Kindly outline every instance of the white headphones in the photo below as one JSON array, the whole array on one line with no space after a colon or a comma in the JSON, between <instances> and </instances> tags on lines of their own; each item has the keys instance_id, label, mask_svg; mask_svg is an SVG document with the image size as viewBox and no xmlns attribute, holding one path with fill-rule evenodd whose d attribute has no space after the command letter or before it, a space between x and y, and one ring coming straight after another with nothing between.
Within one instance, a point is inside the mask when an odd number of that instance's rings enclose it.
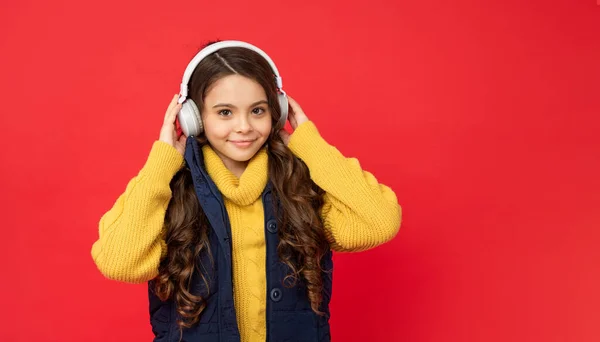
<instances>
[{"instance_id":1,"label":"white headphones","mask_svg":"<svg viewBox=\"0 0 600 342\"><path fill-rule=\"evenodd\" d=\"M232 40L218 42L210 45L203 49L191 60L186 69L180 87L180 96L178 102L183 106L178 114L178 118L182 131L187 137L199 135L203 131L203 127L199 109L192 99L187 98L188 94L188 83L195 69L200 62L209 55L221 49L231 47L243 47L254 51L258 53L269 63L274 74L278 93L278 99L281 111L281 116L278 125L284 127L288 114L288 100L286 95L282 88L282 79L279 74L278 70L271 58L263 51L255 46L245 42Z\"/></svg>"}]
</instances>

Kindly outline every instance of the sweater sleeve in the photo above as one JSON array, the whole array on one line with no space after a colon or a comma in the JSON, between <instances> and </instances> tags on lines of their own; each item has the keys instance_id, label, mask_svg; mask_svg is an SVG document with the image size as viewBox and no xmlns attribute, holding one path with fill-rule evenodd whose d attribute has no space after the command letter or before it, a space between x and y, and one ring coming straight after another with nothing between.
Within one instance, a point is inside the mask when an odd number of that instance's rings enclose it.
<instances>
[{"instance_id":1,"label":"sweater sleeve","mask_svg":"<svg viewBox=\"0 0 600 342\"><path fill-rule=\"evenodd\" d=\"M310 171L311 179L325 191L321 217L324 223L325 233L332 249L336 251L351 252L366 250L382 244L392 239L398 232L401 222L402 211L395 194L389 187L379 183L371 173L362 170L358 160L353 158L346 158L334 147L328 144L320 135L314 124L309 121L300 125L291 136L288 145L292 152L306 163Z\"/></svg>"},{"instance_id":2,"label":"sweater sleeve","mask_svg":"<svg viewBox=\"0 0 600 342\"><path fill-rule=\"evenodd\" d=\"M101 217L99 224L99 238L92 246L91 255L100 272L107 278L130 283L142 283L153 279L158 273L158 267L161 260L166 254L165 233L163 227L166 210L171 197L170 181L177 172L183 165L183 157L175 148L168 144L160 141L155 141L145 164L137 176L130 180L124 193L118 197L112 208Z\"/></svg>"}]
</instances>

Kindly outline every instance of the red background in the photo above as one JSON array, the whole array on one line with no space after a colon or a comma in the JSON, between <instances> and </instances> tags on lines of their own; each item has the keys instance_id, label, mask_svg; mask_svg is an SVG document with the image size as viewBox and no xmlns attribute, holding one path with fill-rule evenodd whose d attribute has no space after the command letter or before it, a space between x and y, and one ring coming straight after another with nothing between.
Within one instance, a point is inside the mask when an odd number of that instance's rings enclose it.
<instances>
[{"instance_id":1,"label":"red background","mask_svg":"<svg viewBox=\"0 0 600 342\"><path fill-rule=\"evenodd\" d=\"M327 140L395 190L405 213L398 238L375 250L357 254L337 254L331 321L334 341L600 341L600 137L600 8L594 0L420 1L227 1L218 6L217 1L59 1L19 0L0 4L1 187L2 211L0 341L149 341L152 335L148 321L146 285L123 284L103 279L89 256L99 220L143 164L153 141L157 139L165 108L178 87L185 65L203 43L214 38L246 40L264 49L278 63L287 92L296 98Z\"/></svg>"}]
</instances>

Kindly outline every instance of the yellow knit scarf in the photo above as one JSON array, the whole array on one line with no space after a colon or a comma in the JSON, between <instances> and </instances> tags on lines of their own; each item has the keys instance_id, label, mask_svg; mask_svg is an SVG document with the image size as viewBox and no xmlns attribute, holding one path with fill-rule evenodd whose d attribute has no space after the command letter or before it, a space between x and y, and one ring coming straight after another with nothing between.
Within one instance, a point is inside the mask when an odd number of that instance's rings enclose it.
<instances>
[{"instance_id":1,"label":"yellow knit scarf","mask_svg":"<svg viewBox=\"0 0 600 342\"><path fill-rule=\"evenodd\" d=\"M251 204L259 198L267 183L268 179L268 156L266 148L261 148L250 160L245 170L239 179L230 171L226 167L221 159L213 149L207 144L202 147L206 169L209 175L223 196L240 206L246 206Z\"/></svg>"}]
</instances>

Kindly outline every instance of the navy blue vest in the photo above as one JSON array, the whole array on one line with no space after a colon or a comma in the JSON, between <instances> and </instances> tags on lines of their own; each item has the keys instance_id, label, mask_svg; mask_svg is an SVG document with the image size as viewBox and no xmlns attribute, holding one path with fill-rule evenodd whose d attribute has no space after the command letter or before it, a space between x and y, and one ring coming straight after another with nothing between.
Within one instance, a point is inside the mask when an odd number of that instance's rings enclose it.
<instances>
[{"instance_id":1,"label":"navy blue vest","mask_svg":"<svg viewBox=\"0 0 600 342\"><path fill-rule=\"evenodd\" d=\"M209 296L199 274L193 274L191 292L206 298L207 304L200 316L199 323L183 331L181 342L240 342L240 336L237 324L233 297L232 260L230 223L221 194L206 172L201 148L194 138L188 138L186 145L185 160L191 171L196 194L212 229L209 234L209 239L213 264L208 255L201 255L196 262L209 272ZM288 266L280 262L277 251L278 241L278 221L274 214L272 190L270 182L262 193L265 221L267 293L266 314L267 342L322 341L330 341L329 312L332 284L332 272L323 272L324 291L321 311L325 312L325 316L319 316L312 311L305 286L300 280L295 287L289 288L283 285L283 279L289 272ZM163 302L154 293L154 281L150 281L148 284L150 319L155 342L176 342L180 340L180 331L175 321L179 318L173 299ZM333 271L332 255L330 250L322 260L323 269Z\"/></svg>"}]
</instances>

